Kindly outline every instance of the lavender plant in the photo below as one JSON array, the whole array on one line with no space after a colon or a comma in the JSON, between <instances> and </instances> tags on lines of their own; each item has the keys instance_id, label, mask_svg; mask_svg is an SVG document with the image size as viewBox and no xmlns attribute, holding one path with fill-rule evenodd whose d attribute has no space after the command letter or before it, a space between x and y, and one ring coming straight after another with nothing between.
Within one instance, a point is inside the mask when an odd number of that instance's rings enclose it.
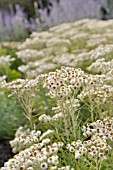
<instances>
[{"instance_id":1,"label":"lavender plant","mask_svg":"<svg viewBox=\"0 0 113 170\"><path fill-rule=\"evenodd\" d=\"M96 0L88 0L87 3L83 0L77 1L79 0L69 0L71 1L65 0L60 0L58 4L56 1L51 1L52 5L51 12L50 10L50 15L47 15L47 9L40 9L39 12L42 19L44 23L43 25L47 27L55 26L56 25L67 22L73 22L79 19L88 18L96 18L100 19L102 17L100 8L102 7L106 9L107 7L107 2L104 0L98 1L100 0L94 1Z\"/></svg>"},{"instance_id":2,"label":"lavender plant","mask_svg":"<svg viewBox=\"0 0 113 170\"><path fill-rule=\"evenodd\" d=\"M15 13L12 7L10 7L10 12L4 11L1 9L0 12L0 41L14 41L14 40L18 41L22 39L25 39L28 35L28 29L34 29L35 25L35 22L32 21L34 20L28 21L28 19L26 15L23 11L19 6L20 5L16 5L15 7L16 11Z\"/></svg>"}]
</instances>

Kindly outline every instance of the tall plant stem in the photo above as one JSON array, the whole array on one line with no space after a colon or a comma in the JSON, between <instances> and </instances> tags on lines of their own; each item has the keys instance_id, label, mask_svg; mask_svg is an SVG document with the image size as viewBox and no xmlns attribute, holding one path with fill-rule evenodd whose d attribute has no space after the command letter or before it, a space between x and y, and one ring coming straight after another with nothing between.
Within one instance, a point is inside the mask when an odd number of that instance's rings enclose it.
<instances>
[{"instance_id":1,"label":"tall plant stem","mask_svg":"<svg viewBox=\"0 0 113 170\"><path fill-rule=\"evenodd\" d=\"M64 116L64 123L65 131L67 139L67 141L69 141L69 137L68 128L66 117L66 115L64 109L63 102L61 102L62 110L62 112Z\"/></svg>"}]
</instances>

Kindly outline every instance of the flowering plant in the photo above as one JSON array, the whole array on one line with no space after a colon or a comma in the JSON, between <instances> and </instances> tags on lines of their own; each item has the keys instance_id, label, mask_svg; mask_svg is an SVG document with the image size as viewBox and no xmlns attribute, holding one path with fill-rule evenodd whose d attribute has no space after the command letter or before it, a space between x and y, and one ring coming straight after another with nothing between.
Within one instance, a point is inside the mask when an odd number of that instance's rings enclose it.
<instances>
[{"instance_id":1,"label":"flowering plant","mask_svg":"<svg viewBox=\"0 0 113 170\"><path fill-rule=\"evenodd\" d=\"M70 24L65 24L49 29L49 32L33 33L29 39L25 40L19 47L20 51L16 53L22 60L25 65L19 68L25 75L25 79L19 79L9 82L5 80L6 76L0 78L0 83L1 91L4 89L9 91L9 97L14 97L22 107L24 116L27 118L27 125L18 128L14 139L10 141L10 145L15 156L7 161L1 169L2 170L7 170L11 169L16 170L79 170L100 170L107 169L112 170L113 164L113 84L112 55L113 50L112 39L109 33L109 29L112 28L112 21L91 21L89 25L89 19ZM96 42L102 35L100 32L104 30L108 30L104 34L105 41ZM93 35L85 30L91 31L94 23L98 24L93 33ZM82 24L82 33L77 34L80 30ZM48 64L49 65L55 66L47 69ZM83 42L85 43L81 44L81 37ZM90 37L87 41L88 34ZM41 113L40 111L40 107L42 107ZM93 36L94 41L91 40ZM42 102L40 105L40 99Z\"/></svg>"}]
</instances>

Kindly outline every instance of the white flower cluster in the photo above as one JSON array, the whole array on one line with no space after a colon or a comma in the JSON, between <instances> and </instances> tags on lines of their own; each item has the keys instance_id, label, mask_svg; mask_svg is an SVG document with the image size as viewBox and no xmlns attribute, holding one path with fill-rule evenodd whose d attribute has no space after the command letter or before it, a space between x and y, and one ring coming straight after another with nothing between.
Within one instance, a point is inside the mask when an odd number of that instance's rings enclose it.
<instances>
[{"instance_id":1,"label":"white flower cluster","mask_svg":"<svg viewBox=\"0 0 113 170\"><path fill-rule=\"evenodd\" d=\"M40 49L53 47L57 46L58 47L63 46L61 47L66 46L67 46L71 45L70 40L66 39L62 39L62 38L58 36L54 36L54 34L50 33L51 34L51 38L50 36L49 38L45 36L44 38L44 36L45 32L41 32L43 33L38 34L40 33L36 34L35 32L35 38L34 35L31 35L32 38L27 38L21 45L20 44L18 48L21 49L28 49L26 48L31 49Z\"/></svg>"},{"instance_id":2,"label":"white flower cluster","mask_svg":"<svg viewBox=\"0 0 113 170\"><path fill-rule=\"evenodd\" d=\"M74 105L74 102L77 107L78 100L74 100L76 99L71 97L74 93L77 94L73 91L76 91L81 88L79 87L84 87L84 91L87 90L87 91L82 93L86 93L91 87L94 88L98 83L98 86L101 86L105 80L105 76L103 74L102 76L98 75L88 75L84 73L85 72L80 69L76 69L72 67L63 67L59 70L54 71L56 72L49 72L46 76L43 87L47 87L49 89L49 93L48 94L51 98L55 98L59 99L63 97L66 97L66 102L67 104L72 100ZM70 97L70 99L67 98ZM87 89L88 87L88 90ZM80 95L81 97L81 94Z\"/></svg>"},{"instance_id":3,"label":"white flower cluster","mask_svg":"<svg viewBox=\"0 0 113 170\"><path fill-rule=\"evenodd\" d=\"M12 56L8 55L6 56L1 56L0 59L0 67L2 68L6 68L10 66L11 65L11 61L12 62L16 59L12 58L10 57Z\"/></svg>"},{"instance_id":4,"label":"white flower cluster","mask_svg":"<svg viewBox=\"0 0 113 170\"><path fill-rule=\"evenodd\" d=\"M45 38L49 38L53 37L53 33L46 31L43 31L39 32L32 32L32 34L30 36L31 38L38 37L41 39Z\"/></svg>"},{"instance_id":5,"label":"white flower cluster","mask_svg":"<svg viewBox=\"0 0 113 170\"><path fill-rule=\"evenodd\" d=\"M13 153L15 153L22 150L27 148L34 144L39 142L45 138L47 136L54 132L54 130L49 129L45 132L41 134L41 131L37 130L38 131L34 130L30 130L29 128L23 127L19 127L16 132L15 134L15 138L14 139L10 141L10 144L12 148Z\"/></svg>"},{"instance_id":6,"label":"white flower cluster","mask_svg":"<svg viewBox=\"0 0 113 170\"><path fill-rule=\"evenodd\" d=\"M41 49L45 47L46 47L46 41L45 40L40 38L37 36L36 37L28 38L25 40L25 42L19 45L18 49L22 49L22 50L27 48L30 49Z\"/></svg>"},{"instance_id":7,"label":"white flower cluster","mask_svg":"<svg viewBox=\"0 0 113 170\"><path fill-rule=\"evenodd\" d=\"M113 87L110 85L105 85L101 86L101 84L97 84L94 86L88 87L90 86L85 87L83 91L78 95L78 98L82 101L84 101L88 99L88 100L91 99L91 101L95 103L95 104L110 103L108 102L112 101L113 91Z\"/></svg>"},{"instance_id":8,"label":"white flower cluster","mask_svg":"<svg viewBox=\"0 0 113 170\"><path fill-rule=\"evenodd\" d=\"M30 74L30 77L34 77L38 74L42 72L47 69L47 70L52 69L54 69L55 65L51 63L50 63L46 65L46 63L45 63L47 59L45 58L44 57L44 51L40 51L32 49L27 49L19 51L16 53L18 58L22 60L22 62L26 65L22 65L18 67L18 70L25 74L27 77L27 75L29 76Z\"/></svg>"},{"instance_id":9,"label":"white flower cluster","mask_svg":"<svg viewBox=\"0 0 113 170\"><path fill-rule=\"evenodd\" d=\"M11 95L22 94L29 92L31 93L31 96L34 95L34 91L38 91L38 89L40 82L44 76L44 75L40 76L36 77L38 78L32 79L18 79L11 82L5 83L7 82L3 82L1 86L1 88L7 88L11 93Z\"/></svg>"},{"instance_id":10,"label":"white flower cluster","mask_svg":"<svg viewBox=\"0 0 113 170\"><path fill-rule=\"evenodd\" d=\"M102 58L106 55L107 55L112 52L113 52L113 45L112 44L109 44L105 45L101 45L99 46L95 49L89 52L90 58L91 60L95 60L101 58Z\"/></svg>"},{"instance_id":11,"label":"white flower cluster","mask_svg":"<svg viewBox=\"0 0 113 170\"><path fill-rule=\"evenodd\" d=\"M113 118L108 117L103 120L104 121L100 120L96 120L98 121L92 123L88 123L87 126L83 126L82 130L85 137L89 137L90 135L91 139L90 140L86 140L83 142L79 140L75 142L74 140L71 144L67 144L67 148L68 148L70 152L75 153L75 159L79 159L82 156L86 156L86 154L89 160L90 160L96 157L97 157L102 161L106 159L108 159L107 158L106 154L112 149L110 145L109 146L109 141L112 141L113 143Z\"/></svg>"},{"instance_id":12,"label":"white flower cluster","mask_svg":"<svg viewBox=\"0 0 113 170\"><path fill-rule=\"evenodd\" d=\"M74 62L71 62L75 60L75 57L77 60L77 55L68 53L63 53L65 54L59 54L61 55L57 54L52 60L52 61L60 65L60 64L65 65L72 66L72 63ZM67 63L68 63L68 64L67 65Z\"/></svg>"},{"instance_id":13,"label":"white flower cluster","mask_svg":"<svg viewBox=\"0 0 113 170\"><path fill-rule=\"evenodd\" d=\"M13 153L17 153L17 152L25 149L30 147L32 145L40 141L41 131L36 131L34 130L30 131L30 129L25 129L22 127L18 127L20 128L16 131L14 140L10 141L10 144L12 148Z\"/></svg>"},{"instance_id":14,"label":"white flower cluster","mask_svg":"<svg viewBox=\"0 0 113 170\"><path fill-rule=\"evenodd\" d=\"M58 113L51 117L51 116L44 114L43 114L37 119L41 122L46 122L44 123L57 121L62 118L63 118L63 113L61 112L59 113Z\"/></svg>"},{"instance_id":15,"label":"white flower cluster","mask_svg":"<svg viewBox=\"0 0 113 170\"><path fill-rule=\"evenodd\" d=\"M113 25L112 21L108 21L104 22L103 21L91 20L86 19L84 20L78 21L74 23L68 23L64 24L51 28L47 31L45 31L38 33L35 32L31 34L30 38L28 38L22 43L19 46L20 51L17 52L17 56L23 60L24 64L24 65L19 66L19 70L27 76L31 77L35 77L37 74L46 72L60 67L63 66L84 67L84 65L88 66L89 65L94 61L101 58L105 57L107 59L113 57L110 55L113 51L113 46L112 44L113 38L111 35L113 27L112 25ZM92 26L95 25L95 28ZM82 29L81 27L82 24ZM93 28L93 33L92 31Z\"/></svg>"},{"instance_id":16,"label":"white flower cluster","mask_svg":"<svg viewBox=\"0 0 113 170\"><path fill-rule=\"evenodd\" d=\"M102 120L97 120L96 122L90 123L87 124L87 128L86 126L83 126L82 131L83 131L83 135L86 136L86 137L91 135L96 136L103 137L108 140L108 139L112 141L113 141L113 118L111 117L107 117Z\"/></svg>"},{"instance_id":17,"label":"white flower cluster","mask_svg":"<svg viewBox=\"0 0 113 170\"><path fill-rule=\"evenodd\" d=\"M96 62L92 63L88 68L89 71L91 71L99 73L105 74L112 70L113 68L113 58L111 61L107 61L106 63L105 58L101 58L101 59L96 60Z\"/></svg>"},{"instance_id":18,"label":"white flower cluster","mask_svg":"<svg viewBox=\"0 0 113 170\"><path fill-rule=\"evenodd\" d=\"M39 60L35 60L35 62L33 61L28 62L26 65L22 65L18 67L18 70L25 74L25 76L27 76L31 78L33 78L37 76L37 75L46 71L52 70L56 68L56 64L52 63L47 63L46 64L47 60L46 58L43 58Z\"/></svg>"},{"instance_id":19,"label":"white flower cluster","mask_svg":"<svg viewBox=\"0 0 113 170\"><path fill-rule=\"evenodd\" d=\"M30 49L26 49L21 51L16 52L16 56L17 55L19 59L21 59L23 63L28 63L29 61L33 61L37 59L39 59L43 57L44 57L44 55L43 51L41 51Z\"/></svg>"},{"instance_id":20,"label":"white flower cluster","mask_svg":"<svg viewBox=\"0 0 113 170\"><path fill-rule=\"evenodd\" d=\"M41 143L35 144L28 148L24 150L19 152L19 154L15 155L14 158L10 159L8 159L10 160L3 165L5 166L0 169L3 170L10 170L8 169L17 170L36 170L34 169L43 170L48 170L48 169L52 170L55 166L58 170L59 160L59 156L57 155L59 148L60 148L64 145L63 144L62 142L53 143L52 145L49 145L50 141L50 139L46 138L47 139L43 139ZM68 170L70 168L66 169Z\"/></svg>"},{"instance_id":21,"label":"white flower cluster","mask_svg":"<svg viewBox=\"0 0 113 170\"><path fill-rule=\"evenodd\" d=\"M94 47L100 45L101 45L101 44L106 42L106 37L103 37L103 38L99 35L98 39L96 36L96 39L93 35L92 39L91 39L87 41L87 45L90 47Z\"/></svg>"},{"instance_id":22,"label":"white flower cluster","mask_svg":"<svg viewBox=\"0 0 113 170\"><path fill-rule=\"evenodd\" d=\"M69 94L71 94L74 89L78 89L79 88L84 84L86 79L85 74L81 69L77 69L69 67L62 67L61 70L57 70L54 72L49 72L49 73L46 77L43 87L46 87L51 91L47 94L51 96L51 98L60 97L58 98L69 96Z\"/></svg>"}]
</instances>

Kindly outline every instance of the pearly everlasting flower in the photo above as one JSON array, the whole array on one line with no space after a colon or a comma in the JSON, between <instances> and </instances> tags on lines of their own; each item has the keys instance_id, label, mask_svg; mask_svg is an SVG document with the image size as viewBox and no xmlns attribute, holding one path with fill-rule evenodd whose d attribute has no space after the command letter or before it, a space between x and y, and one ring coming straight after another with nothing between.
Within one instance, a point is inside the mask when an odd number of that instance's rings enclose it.
<instances>
[{"instance_id":1,"label":"pearly everlasting flower","mask_svg":"<svg viewBox=\"0 0 113 170\"><path fill-rule=\"evenodd\" d=\"M10 144L12 148L14 153L18 152L19 151L29 147L33 144L37 143L39 140L40 134L41 136L41 131L37 131L33 130L31 132L28 128L27 131L25 128L21 127L20 127L15 134L15 139L11 141L10 140Z\"/></svg>"},{"instance_id":2,"label":"pearly everlasting flower","mask_svg":"<svg viewBox=\"0 0 113 170\"><path fill-rule=\"evenodd\" d=\"M54 168L59 164L59 156L57 155L58 149L63 146L59 146L58 148L55 146L49 145L47 144L51 141L49 139L45 139L44 145L42 144L40 148L39 145L40 144L34 144L26 149L22 151L21 151L17 154L11 159L8 159L10 160L3 165L5 166L1 168L4 169L15 169L13 168L20 169L30 169L28 170L36 169L40 169L44 170ZM57 142L56 145L59 145ZM45 143L46 141L46 145ZM60 143L62 143L61 141ZM54 148L54 152L53 150ZM44 139L43 140L44 142Z\"/></svg>"},{"instance_id":3,"label":"pearly everlasting flower","mask_svg":"<svg viewBox=\"0 0 113 170\"><path fill-rule=\"evenodd\" d=\"M42 162L40 166L42 170L46 170L48 167L47 163L45 162L43 162L43 164Z\"/></svg>"},{"instance_id":4,"label":"pearly everlasting flower","mask_svg":"<svg viewBox=\"0 0 113 170\"><path fill-rule=\"evenodd\" d=\"M105 58L101 58L101 59L96 60L96 62L92 63L93 64L89 66L88 69L89 70L103 73L104 74L105 74L110 71L112 70L113 66L113 60L107 61L105 61ZM97 68L96 70L94 69Z\"/></svg>"},{"instance_id":5,"label":"pearly everlasting flower","mask_svg":"<svg viewBox=\"0 0 113 170\"><path fill-rule=\"evenodd\" d=\"M26 49L24 50L23 50L16 52L17 57L23 61L23 63L27 63L32 60L32 61L37 59L38 58L44 57L44 53L41 51L30 49Z\"/></svg>"},{"instance_id":6,"label":"pearly everlasting flower","mask_svg":"<svg viewBox=\"0 0 113 170\"><path fill-rule=\"evenodd\" d=\"M10 55L6 55L8 56L1 56L0 59L0 67L3 68L1 67L5 68L9 67L11 64L15 59L13 57L12 59Z\"/></svg>"}]
</instances>

